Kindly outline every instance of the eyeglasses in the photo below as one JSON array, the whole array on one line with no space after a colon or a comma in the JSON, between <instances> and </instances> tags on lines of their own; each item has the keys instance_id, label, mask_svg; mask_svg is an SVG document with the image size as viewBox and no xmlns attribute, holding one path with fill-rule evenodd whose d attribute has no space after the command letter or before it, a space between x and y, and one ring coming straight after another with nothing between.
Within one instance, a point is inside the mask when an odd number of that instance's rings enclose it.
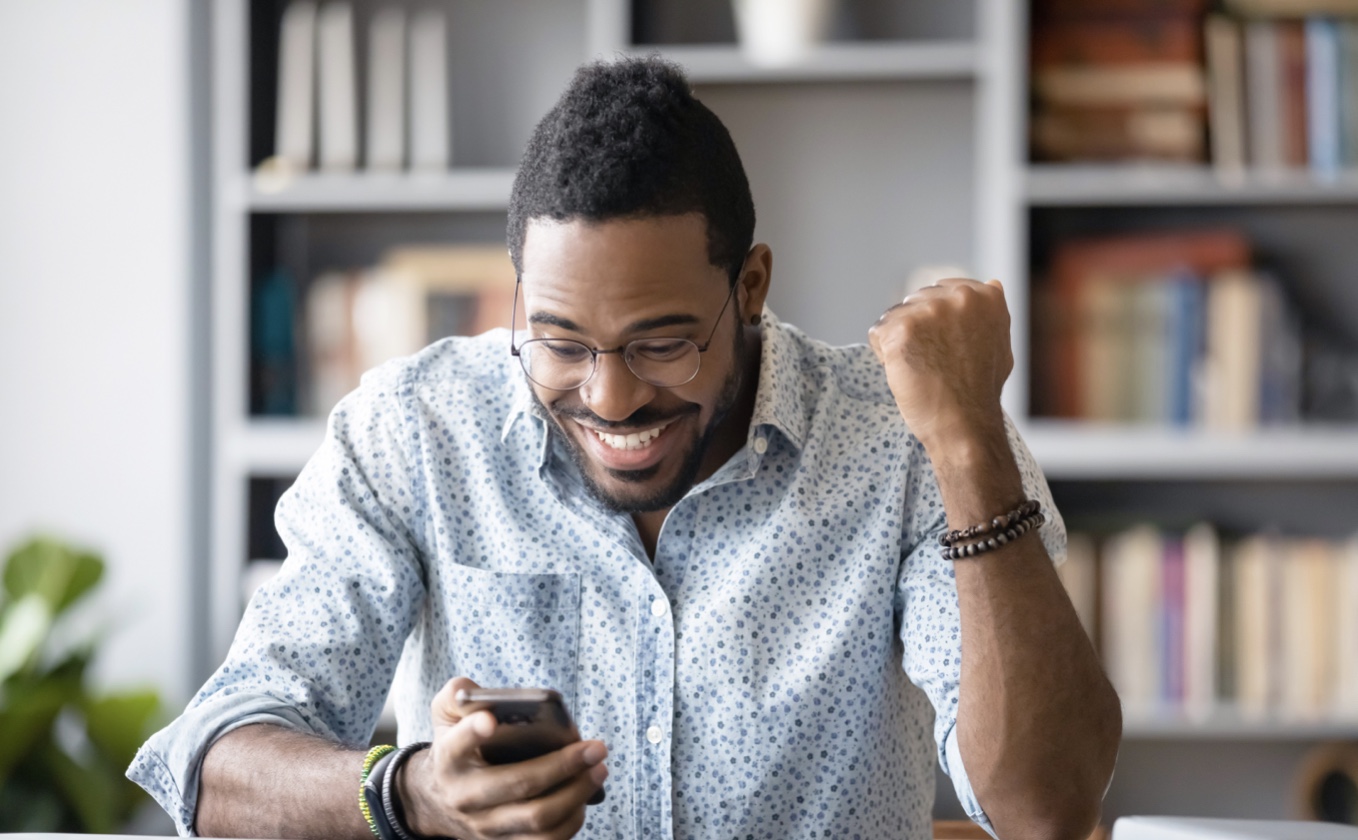
<instances>
[{"instance_id":1,"label":"eyeglasses","mask_svg":"<svg viewBox=\"0 0 1358 840\"><path fill-rule=\"evenodd\" d=\"M683 338L651 338L637 339L613 349L597 349L572 339L550 338L530 339L515 347L514 326L517 314L517 297L520 283L516 281L511 321L511 354L519 358L522 368L529 379L540 386L551 390L570 391L584 386L595 374L599 355L620 354L630 371L642 381L657 387L671 388L681 386L693 380L701 368L701 354L707 351L737 287L734 282L707 340L700 345Z\"/></svg>"}]
</instances>

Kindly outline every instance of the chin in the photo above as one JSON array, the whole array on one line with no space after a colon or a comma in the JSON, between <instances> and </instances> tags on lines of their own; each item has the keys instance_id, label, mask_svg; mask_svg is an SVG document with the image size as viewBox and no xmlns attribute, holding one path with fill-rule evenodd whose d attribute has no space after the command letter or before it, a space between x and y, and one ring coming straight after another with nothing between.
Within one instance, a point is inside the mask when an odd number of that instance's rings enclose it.
<instances>
[{"instance_id":1,"label":"chin","mask_svg":"<svg viewBox=\"0 0 1358 840\"><path fill-rule=\"evenodd\" d=\"M590 493L610 510L620 513L646 513L668 509L678 502L691 488L701 453L699 447L693 446L685 455L678 471L665 469L670 463L663 462L641 470L623 471L609 469L592 462L580 465L583 478ZM693 462L693 468L689 469L689 462ZM577 451L577 464L580 457Z\"/></svg>"}]
</instances>

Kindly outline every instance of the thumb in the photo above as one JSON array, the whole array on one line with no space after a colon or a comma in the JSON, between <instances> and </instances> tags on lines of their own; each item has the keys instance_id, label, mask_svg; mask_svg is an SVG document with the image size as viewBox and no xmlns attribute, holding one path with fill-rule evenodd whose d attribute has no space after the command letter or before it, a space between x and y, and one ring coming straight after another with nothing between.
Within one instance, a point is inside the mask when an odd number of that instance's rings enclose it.
<instances>
[{"instance_id":1,"label":"thumb","mask_svg":"<svg viewBox=\"0 0 1358 840\"><path fill-rule=\"evenodd\" d=\"M1001 281L997 279L992 279L987 281L985 285L991 286L998 289L1003 293L1004 289L1003 285Z\"/></svg>"},{"instance_id":2,"label":"thumb","mask_svg":"<svg viewBox=\"0 0 1358 840\"><path fill-rule=\"evenodd\" d=\"M458 676L448 681L440 690L432 700L430 710L432 723L435 728L455 725L464 717L477 710L474 708L468 708L459 703L458 698L461 692L479 688L481 687L468 677Z\"/></svg>"}]
</instances>

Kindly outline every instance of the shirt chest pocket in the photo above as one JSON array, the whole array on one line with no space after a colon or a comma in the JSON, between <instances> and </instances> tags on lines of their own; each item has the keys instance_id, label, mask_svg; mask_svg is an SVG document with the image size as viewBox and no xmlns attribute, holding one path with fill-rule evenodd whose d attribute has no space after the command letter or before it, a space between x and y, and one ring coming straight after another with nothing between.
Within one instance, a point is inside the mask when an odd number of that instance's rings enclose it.
<instances>
[{"instance_id":1,"label":"shirt chest pocket","mask_svg":"<svg viewBox=\"0 0 1358 840\"><path fill-rule=\"evenodd\" d=\"M454 674L468 676L483 687L531 687L555 689L562 694L568 708L574 710L579 638L580 579L578 574L514 574L462 567L451 576L449 590L450 644Z\"/></svg>"}]
</instances>

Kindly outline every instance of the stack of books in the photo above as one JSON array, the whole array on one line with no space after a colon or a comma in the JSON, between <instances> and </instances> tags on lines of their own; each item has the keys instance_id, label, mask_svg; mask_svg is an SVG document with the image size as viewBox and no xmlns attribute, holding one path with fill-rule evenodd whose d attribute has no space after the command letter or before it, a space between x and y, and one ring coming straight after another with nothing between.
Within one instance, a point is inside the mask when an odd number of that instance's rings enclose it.
<instances>
[{"instance_id":1,"label":"stack of books","mask_svg":"<svg viewBox=\"0 0 1358 840\"><path fill-rule=\"evenodd\" d=\"M1089 161L1142 160L1197 162L1205 160L1207 88L1203 57L1202 24L1206 0L1038 0L1034 3L1030 59L1033 90L1031 124L1032 157L1038 161Z\"/></svg>"},{"instance_id":2,"label":"stack of books","mask_svg":"<svg viewBox=\"0 0 1358 840\"><path fill-rule=\"evenodd\" d=\"M1302 348L1299 319L1277 279L1253 267L1250 243L1239 231L1224 229L1069 240L1055 249L1049 274L1035 288L1033 402L1037 416L1240 431L1264 425L1296 423L1301 415Z\"/></svg>"},{"instance_id":3,"label":"stack of books","mask_svg":"<svg viewBox=\"0 0 1358 840\"><path fill-rule=\"evenodd\" d=\"M1180 533L1145 524L1100 537L1072 532L1067 562L1058 570L1083 623L1094 640L1130 718L1172 718L1203 721L1215 718L1309 722L1358 721L1358 539L1291 538L1266 533L1225 540L1212 525L1200 524Z\"/></svg>"},{"instance_id":4,"label":"stack of books","mask_svg":"<svg viewBox=\"0 0 1358 840\"><path fill-rule=\"evenodd\" d=\"M1230 15L1213 15L1206 23L1205 42L1210 81L1211 147L1213 163L1224 172L1241 172L1251 169L1264 174L1309 168L1318 178L1334 178L1342 169L1358 167L1358 16L1358 3L1353 0L1227 0L1224 5Z\"/></svg>"}]
</instances>

